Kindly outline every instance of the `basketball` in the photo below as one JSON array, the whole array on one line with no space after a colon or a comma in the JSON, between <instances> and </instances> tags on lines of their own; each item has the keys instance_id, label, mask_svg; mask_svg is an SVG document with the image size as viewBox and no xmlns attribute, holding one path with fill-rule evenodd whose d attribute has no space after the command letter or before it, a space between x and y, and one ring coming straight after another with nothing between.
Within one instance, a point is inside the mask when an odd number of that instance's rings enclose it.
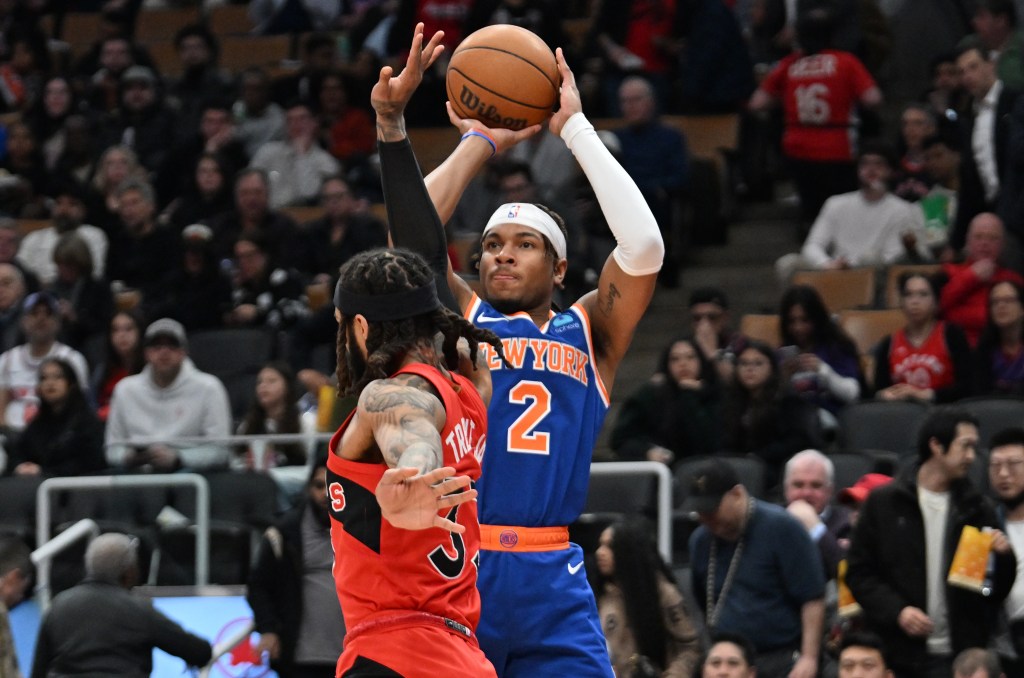
<instances>
[{"instance_id":1,"label":"basketball","mask_svg":"<svg viewBox=\"0 0 1024 678\"><path fill-rule=\"evenodd\" d=\"M558 99L560 79L554 54L539 36L526 29L511 25L493 25L479 29L464 39L454 51L449 62L446 78L447 95L455 113L460 117L479 120L489 127L517 130L542 122L550 115Z\"/></svg>"}]
</instances>

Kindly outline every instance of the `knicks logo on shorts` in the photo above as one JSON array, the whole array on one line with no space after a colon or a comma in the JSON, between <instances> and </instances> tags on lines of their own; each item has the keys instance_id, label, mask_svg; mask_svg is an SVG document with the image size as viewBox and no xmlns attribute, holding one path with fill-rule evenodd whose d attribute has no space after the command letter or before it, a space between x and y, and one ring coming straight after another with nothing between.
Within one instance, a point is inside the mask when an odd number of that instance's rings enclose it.
<instances>
[{"instance_id":1,"label":"knicks logo on shorts","mask_svg":"<svg viewBox=\"0 0 1024 678\"><path fill-rule=\"evenodd\" d=\"M340 512L343 511L346 505L346 499L344 489L340 482L332 482L328 488L328 494L331 504L331 509L336 512Z\"/></svg>"},{"instance_id":2,"label":"knicks logo on shorts","mask_svg":"<svg viewBox=\"0 0 1024 678\"><path fill-rule=\"evenodd\" d=\"M513 530L503 530L499 536L499 543L506 548L514 548L518 543L518 534Z\"/></svg>"}]
</instances>

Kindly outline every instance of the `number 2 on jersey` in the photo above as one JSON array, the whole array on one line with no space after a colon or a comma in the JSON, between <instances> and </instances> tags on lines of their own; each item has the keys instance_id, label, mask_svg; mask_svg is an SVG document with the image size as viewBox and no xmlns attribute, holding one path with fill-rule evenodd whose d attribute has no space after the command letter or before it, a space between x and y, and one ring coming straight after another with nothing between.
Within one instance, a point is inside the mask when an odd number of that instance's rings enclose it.
<instances>
[{"instance_id":1,"label":"number 2 on jersey","mask_svg":"<svg viewBox=\"0 0 1024 678\"><path fill-rule=\"evenodd\" d=\"M507 430L507 448L509 452L546 455L550 455L550 433L537 431L536 428L551 411L551 393L543 383L529 380L517 383L509 392L509 399L512 404L528 406Z\"/></svg>"}]
</instances>

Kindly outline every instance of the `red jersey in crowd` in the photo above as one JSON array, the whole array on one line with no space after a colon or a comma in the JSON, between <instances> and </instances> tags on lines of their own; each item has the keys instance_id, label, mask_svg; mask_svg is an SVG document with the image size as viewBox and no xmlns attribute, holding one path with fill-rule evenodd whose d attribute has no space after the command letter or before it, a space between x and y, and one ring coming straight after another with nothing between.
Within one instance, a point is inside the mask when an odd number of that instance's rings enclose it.
<instances>
[{"instance_id":1,"label":"red jersey in crowd","mask_svg":"<svg viewBox=\"0 0 1024 678\"><path fill-rule=\"evenodd\" d=\"M876 85L873 79L861 62L851 53L828 49L809 56L797 52L786 57L770 72L761 85L761 89L781 102L785 119L785 129L782 142L785 155L796 159L829 162L851 161L856 151L856 106L861 96Z\"/></svg>"},{"instance_id":2,"label":"red jersey in crowd","mask_svg":"<svg viewBox=\"0 0 1024 678\"><path fill-rule=\"evenodd\" d=\"M908 340L904 329L900 329L892 335L889 356L889 367L893 384L906 383L917 388L936 390L953 386L955 379L952 357L945 340L945 323L939 320L921 346L916 347Z\"/></svg>"}]
</instances>

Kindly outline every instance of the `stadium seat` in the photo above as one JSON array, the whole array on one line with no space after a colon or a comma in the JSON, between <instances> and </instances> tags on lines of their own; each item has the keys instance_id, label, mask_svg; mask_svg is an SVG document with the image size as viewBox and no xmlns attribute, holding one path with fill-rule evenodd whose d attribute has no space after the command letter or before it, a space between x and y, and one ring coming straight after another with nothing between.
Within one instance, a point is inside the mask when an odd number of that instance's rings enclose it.
<instances>
[{"instance_id":1,"label":"stadium seat","mask_svg":"<svg viewBox=\"0 0 1024 678\"><path fill-rule=\"evenodd\" d=\"M860 355L867 355L884 338L903 327L906 323L905 317L901 311L895 309L875 310L863 310L850 309L839 312L838 323L854 342Z\"/></svg>"},{"instance_id":2,"label":"stadium seat","mask_svg":"<svg viewBox=\"0 0 1024 678\"><path fill-rule=\"evenodd\" d=\"M781 341L779 316L775 314L744 314L740 321L740 334L750 339L763 342L773 347L778 347Z\"/></svg>"},{"instance_id":3,"label":"stadium seat","mask_svg":"<svg viewBox=\"0 0 1024 678\"><path fill-rule=\"evenodd\" d=\"M979 421L980 448L988 449L991 437L996 433L1004 429L1014 427L1024 427L1024 399L1015 397L976 397L961 400L958 404L973 414Z\"/></svg>"},{"instance_id":4,"label":"stadium seat","mask_svg":"<svg viewBox=\"0 0 1024 678\"><path fill-rule=\"evenodd\" d=\"M875 294L876 272L874 268L863 267L849 269L829 270L797 271L789 282L793 285L809 285L817 290L826 306L833 314L846 309L869 308L873 306Z\"/></svg>"},{"instance_id":5,"label":"stadium seat","mask_svg":"<svg viewBox=\"0 0 1024 678\"><path fill-rule=\"evenodd\" d=\"M639 475L627 474L619 475L591 474L587 501L583 512L579 518L570 528L572 540L583 548L584 552L589 553L596 549L601 532L609 525L621 517L628 515L644 515L651 516L656 503L657 489L657 479L650 475Z\"/></svg>"},{"instance_id":6,"label":"stadium seat","mask_svg":"<svg viewBox=\"0 0 1024 678\"><path fill-rule=\"evenodd\" d=\"M921 423L928 412L929 406L922 403L910 401L867 401L847 405L840 414L839 441L840 449L855 450L876 449L896 453L902 458L916 456L917 433Z\"/></svg>"}]
</instances>

